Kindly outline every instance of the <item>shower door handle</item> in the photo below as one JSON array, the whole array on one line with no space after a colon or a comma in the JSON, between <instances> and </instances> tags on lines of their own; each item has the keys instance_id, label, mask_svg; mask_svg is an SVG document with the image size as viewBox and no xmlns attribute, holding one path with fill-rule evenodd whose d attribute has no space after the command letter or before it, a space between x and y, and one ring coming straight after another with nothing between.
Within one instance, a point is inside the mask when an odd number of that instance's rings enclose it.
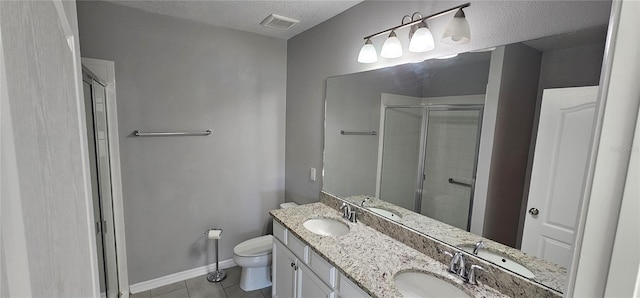
<instances>
[{"instance_id":1,"label":"shower door handle","mask_svg":"<svg viewBox=\"0 0 640 298\"><path fill-rule=\"evenodd\" d=\"M450 184L454 184L463 186L472 187L473 183L468 183L457 181L452 178L448 178L448 181Z\"/></svg>"}]
</instances>

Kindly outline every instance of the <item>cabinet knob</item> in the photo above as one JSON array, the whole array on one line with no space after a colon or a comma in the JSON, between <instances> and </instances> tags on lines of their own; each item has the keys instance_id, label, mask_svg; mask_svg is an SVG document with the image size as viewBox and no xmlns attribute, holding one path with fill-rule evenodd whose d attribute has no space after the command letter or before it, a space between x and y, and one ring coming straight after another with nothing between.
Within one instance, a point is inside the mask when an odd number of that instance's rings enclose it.
<instances>
[{"instance_id":1,"label":"cabinet knob","mask_svg":"<svg viewBox=\"0 0 640 298\"><path fill-rule=\"evenodd\" d=\"M528 213L534 216L537 216L539 214L539 210L536 208L533 208L529 209Z\"/></svg>"}]
</instances>

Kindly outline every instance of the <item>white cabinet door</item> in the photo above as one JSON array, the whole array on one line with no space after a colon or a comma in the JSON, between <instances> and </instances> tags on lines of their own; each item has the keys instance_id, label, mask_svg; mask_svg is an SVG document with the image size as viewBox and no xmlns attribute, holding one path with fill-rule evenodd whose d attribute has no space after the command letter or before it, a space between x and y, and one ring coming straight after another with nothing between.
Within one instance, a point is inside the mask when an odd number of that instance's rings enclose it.
<instances>
[{"instance_id":1,"label":"white cabinet door","mask_svg":"<svg viewBox=\"0 0 640 298\"><path fill-rule=\"evenodd\" d=\"M297 266L298 275L299 279L297 285L298 293L298 297L303 298L334 298L333 290L327 285L318 277L306 266L301 263Z\"/></svg>"},{"instance_id":2,"label":"white cabinet door","mask_svg":"<svg viewBox=\"0 0 640 298\"><path fill-rule=\"evenodd\" d=\"M293 268L297 265L297 260L293 254L278 240L274 238L273 245L273 249L272 253L273 259L272 267L273 273L272 272L273 284L272 293L274 297L281 298L291 298L295 297L295 290L296 272Z\"/></svg>"},{"instance_id":3,"label":"white cabinet door","mask_svg":"<svg viewBox=\"0 0 640 298\"><path fill-rule=\"evenodd\" d=\"M594 122L595 105L598 86L586 87L551 89L544 90L540 117L540 121L533 163L527 209L521 251L555 263L566 268L570 265L575 230L588 157Z\"/></svg>"}]
</instances>

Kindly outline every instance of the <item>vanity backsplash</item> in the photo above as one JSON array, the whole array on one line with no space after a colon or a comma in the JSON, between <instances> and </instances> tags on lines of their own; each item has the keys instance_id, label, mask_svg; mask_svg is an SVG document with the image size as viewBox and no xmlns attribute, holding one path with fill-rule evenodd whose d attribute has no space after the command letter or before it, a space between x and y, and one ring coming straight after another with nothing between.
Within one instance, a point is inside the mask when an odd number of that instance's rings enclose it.
<instances>
[{"instance_id":1,"label":"vanity backsplash","mask_svg":"<svg viewBox=\"0 0 640 298\"><path fill-rule=\"evenodd\" d=\"M533 272L538 280L543 280L548 287L508 271L493 264L468 254L467 263L483 266L487 271L477 277L479 281L511 297L562 297L561 288L565 281L566 275L566 270L547 262L541 262L537 259L531 258L526 260L527 268ZM392 238L427 255L432 258L444 264L449 264L449 257L441 252L446 251L452 252L459 249L450 245L410 229L388 218L369 212L363 212L361 202L367 197L351 197L342 199L322 191L320 201L333 209L339 210L341 205L346 201L352 204L352 208L357 211L359 221ZM448 239L452 238L459 240L452 245L473 243L483 238L434 220L432 228L448 235ZM486 240L489 247L521 261L528 256L516 250L510 251L508 247ZM395 211L402 216L402 210L388 208L375 200L366 202L367 207L379 207L383 210ZM406 217L402 217L398 220L406 221L411 219ZM424 223L424 216L420 220Z\"/></svg>"}]
</instances>

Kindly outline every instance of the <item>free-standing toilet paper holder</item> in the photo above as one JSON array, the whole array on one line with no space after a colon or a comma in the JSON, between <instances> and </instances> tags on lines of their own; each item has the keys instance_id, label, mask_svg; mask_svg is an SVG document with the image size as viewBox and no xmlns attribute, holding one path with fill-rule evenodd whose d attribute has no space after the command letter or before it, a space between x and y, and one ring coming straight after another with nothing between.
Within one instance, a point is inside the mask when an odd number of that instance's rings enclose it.
<instances>
[{"instance_id":1,"label":"free-standing toilet paper holder","mask_svg":"<svg viewBox=\"0 0 640 298\"><path fill-rule=\"evenodd\" d=\"M226 278L226 272L219 269L219 264L218 241L222 233L222 229L211 228L204 233L208 238L215 241L216 261L216 271L212 272L207 275L207 280L210 282L220 282Z\"/></svg>"}]
</instances>

